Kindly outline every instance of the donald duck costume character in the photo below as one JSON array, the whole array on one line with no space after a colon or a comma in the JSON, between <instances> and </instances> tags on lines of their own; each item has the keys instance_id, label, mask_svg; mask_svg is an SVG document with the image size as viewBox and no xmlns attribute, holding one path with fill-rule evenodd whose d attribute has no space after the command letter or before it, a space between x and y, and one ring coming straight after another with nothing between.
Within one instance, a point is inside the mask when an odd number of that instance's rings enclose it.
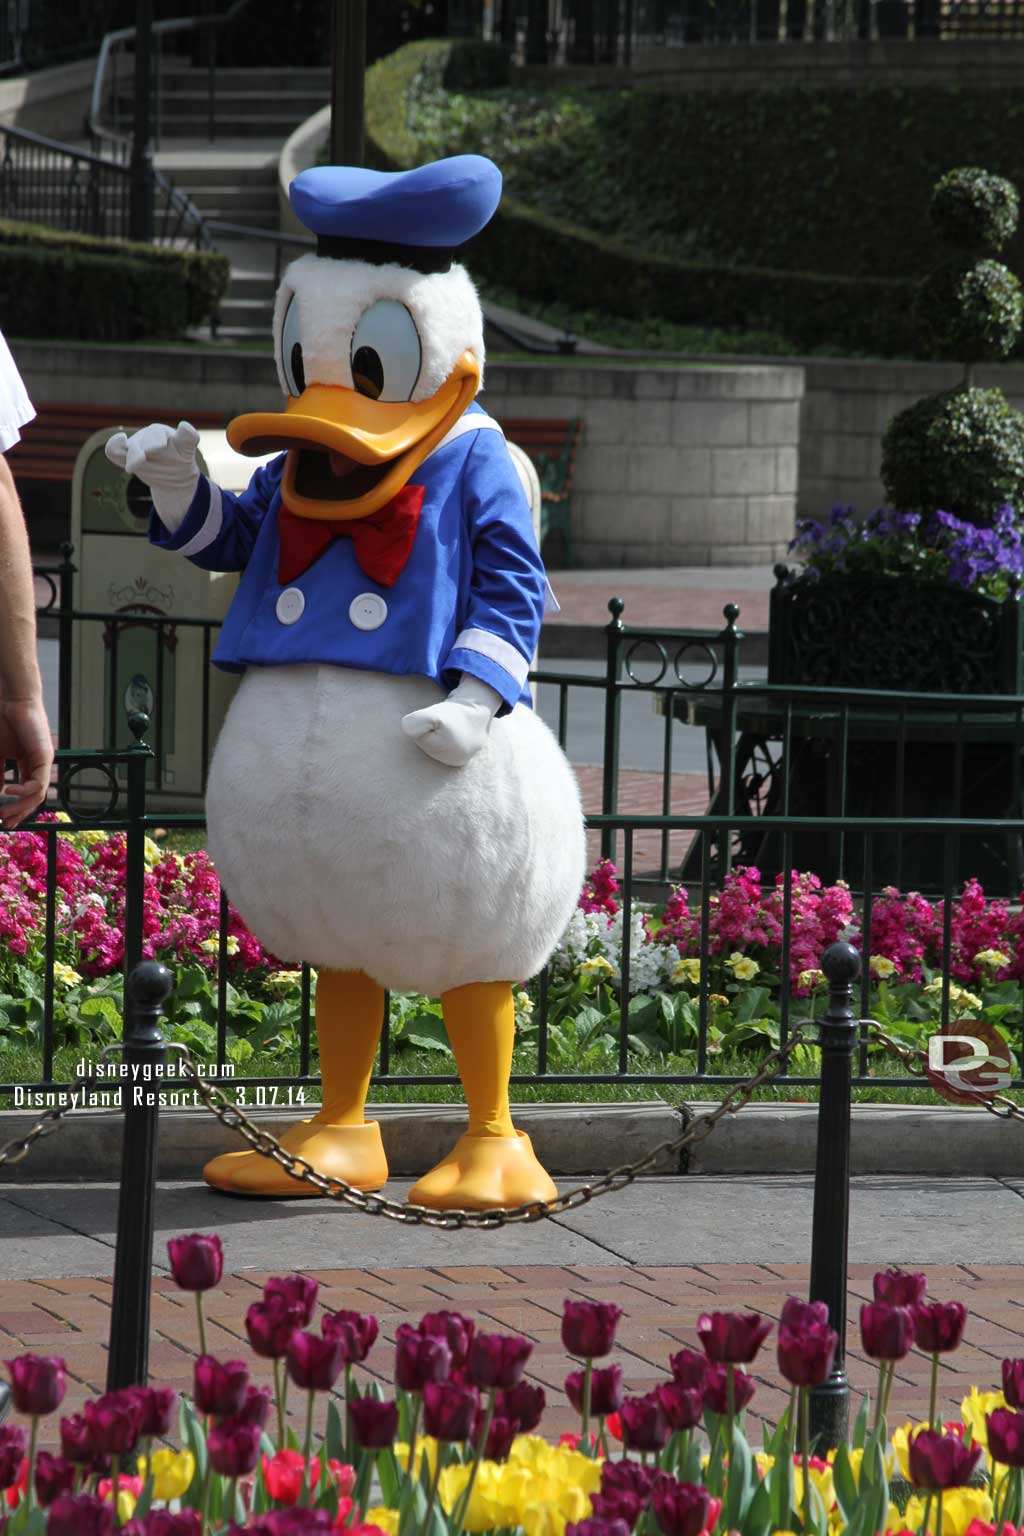
<instances>
[{"instance_id":1,"label":"donald duck costume character","mask_svg":"<svg viewBox=\"0 0 1024 1536\"><path fill-rule=\"evenodd\" d=\"M584 837L576 779L550 732L534 713L526 676L538 639L547 586L525 497L499 426L474 401L484 371L483 319L476 291L453 251L488 222L500 199L501 173L482 156L457 156L401 174L322 166L302 173L290 187L292 206L319 244L287 269L277 296L273 334L285 410L241 415L227 428L231 446L252 456L283 450L236 496L198 472L194 428L156 425L110 438L107 454L152 489L151 541L209 570L242 572L213 660L244 675L213 754L207 793L208 843L226 889L254 933L277 955L318 967L316 1014L324 1107L282 1139L322 1171L369 1190L388 1175L378 1124L363 1118L388 988L438 995L468 1104L469 1126L452 1151L412 1188L412 1201L437 1208L491 1208L553 1198L554 1185L510 1119L508 1093L514 1034L513 985L541 969L571 916L584 878ZM218 1155L204 1170L210 1185L236 1194L313 1194L258 1153Z\"/></svg>"}]
</instances>

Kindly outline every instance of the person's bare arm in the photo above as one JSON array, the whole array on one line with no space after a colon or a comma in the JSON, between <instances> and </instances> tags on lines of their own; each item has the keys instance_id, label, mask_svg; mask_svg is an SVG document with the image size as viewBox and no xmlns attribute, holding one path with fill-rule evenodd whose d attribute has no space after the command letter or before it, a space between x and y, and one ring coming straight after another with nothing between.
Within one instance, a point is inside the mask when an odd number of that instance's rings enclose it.
<instances>
[{"instance_id":1,"label":"person's bare arm","mask_svg":"<svg viewBox=\"0 0 1024 1536\"><path fill-rule=\"evenodd\" d=\"M24 518L11 472L6 460L0 454L0 761L13 758L18 764L20 783L4 783L0 806L0 823L9 828L17 825L35 810L44 798L49 783L53 757L52 737L44 708L36 645L35 602L29 543Z\"/></svg>"}]
</instances>

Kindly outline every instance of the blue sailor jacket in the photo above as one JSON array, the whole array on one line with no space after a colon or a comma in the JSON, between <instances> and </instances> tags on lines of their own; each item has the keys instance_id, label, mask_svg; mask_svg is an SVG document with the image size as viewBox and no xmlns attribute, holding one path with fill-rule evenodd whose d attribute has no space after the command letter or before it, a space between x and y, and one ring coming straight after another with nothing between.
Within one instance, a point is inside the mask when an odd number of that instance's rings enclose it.
<instances>
[{"instance_id":1,"label":"blue sailor jacket","mask_svg":"<svg viewBox=\"0 0 1024 1536\"><path fill-rule=\"evenodd\" d=\"M172 535L152 510L148 536L156 546L183 554L203 570L243 572L212 660L224 670L298 663L327 663L373 671L422 675L449 689L465 671L493 687L503 699L499 714L532 701L526 678L539 636L547 585L527 502L500 430L475 403L410 479L426 490L409 560L391 588L378 585L357 565L351 538L336 538L303 574L284 587L278 582L280 484L285 454L259 469L241 495L219 489L203 476L182 525Z\"/></svg>"}]
</instances>

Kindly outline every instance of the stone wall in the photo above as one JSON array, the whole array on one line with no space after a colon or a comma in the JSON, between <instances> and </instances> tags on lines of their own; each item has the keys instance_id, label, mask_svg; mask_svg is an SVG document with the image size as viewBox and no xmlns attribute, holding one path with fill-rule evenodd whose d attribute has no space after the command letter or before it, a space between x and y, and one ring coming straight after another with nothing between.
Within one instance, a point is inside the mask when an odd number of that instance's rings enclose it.
<instances>
[{"instance_id":1,"label":"stone wall","mask_svg":"<svg viewBox=\"0 0 1024 1536\"><path fill-rule=\"evenodd\" d=\"M484 406L501 419L583 417L583 436L576 463L572 501L573 536L577 561L584 566L753 565L780 558L791 535L795 513L802 367L794 366L658 364L647 369L582 362L562 365L498 362L488 365ZM186 350L172 347L118 348L19 342L14 351L33 399L94 404L109 400L114 422L118 404L146 405L156 416L175 421L193 411L223 412L225 419L246 410L278 407L279 389L271 355L221 350Z\"/></svg>"},{"instance_id":2,"label":"stone wall","mask_svg":"<svg viewBox=\"0 0 1024 1536\"><path fill-rule=\"evenodd\" d=\"M21 77L0 80L0 123L23 128L55 139L81 141L84 118L89 104L95 68L95 59L90 57Z\"/></svg>"},{"instance_id":3,"label":"stone wall","mask_svg":"<svg viewBox=\"0 0 1024 1536\"><path fill-rule=\"evenodd\" d=\"M646 89L667 93L725 89L754 89L791 86L840 87L870 83L915 87L961 83L976 89L980 85L1017 85L1024 67L1024 42L1005 39L912 40L889 38L872 41L694 45L637 50L630 83Z\"/></svg>"},{"instance_id":4,"label":"stone wall","mask_svg":"<svg viewBox=\"0 0 1024 1536\"><path fill-rule=\"evenodd\" d=\"M892 416L922 396L955 386L963 377L960 365L910 362L805 359L803 365L806 382L800 424L798 515L818 517L838 502L854 507L862 516L885 501L880 474L882 432ZM1024 408L1024 364L977 369L976 382L982 385L999 385L1017 408Z\"/></svg>"}]
</instances>

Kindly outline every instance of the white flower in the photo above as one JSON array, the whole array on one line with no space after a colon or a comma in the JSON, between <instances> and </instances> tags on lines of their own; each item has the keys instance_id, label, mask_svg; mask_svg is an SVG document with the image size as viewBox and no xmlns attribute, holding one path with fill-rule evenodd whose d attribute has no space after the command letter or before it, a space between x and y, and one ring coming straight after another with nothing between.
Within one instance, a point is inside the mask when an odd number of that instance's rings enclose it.
<instances>
[{"instance_id":1,"label":"white flower","mask_svg":"<svg viewBox=\"0 0 1024 1536\"><path fill-rule=\"evenodd\" d=\"M976 963L996 969L1001 969L1010 964L1010 956L997 949L987 949L977 953L974 957Z\"/></svg>"},{"instance_id":2,"label":"white flower","mask_svg":"<svg viewBox=\"0 0 1024 1536\"><path fill-rule=\"evenodd\" d=\"M534 1004L528 993L524 990L520 989L514 993L514 1008L516 1022L523 1026L528 1023L534 1012Z\"/></svg>"},{"instance_id":3,"label":"white flower","mask_svg":"<svg viewBox=\"0 0 1024 1536\"><path fill-rule=\"evenodd\" d=\"M756 961L738 951L734 951L725 962L737 980L751 980L759 973L760 967Z\"/></svg>"}]
</instances>

